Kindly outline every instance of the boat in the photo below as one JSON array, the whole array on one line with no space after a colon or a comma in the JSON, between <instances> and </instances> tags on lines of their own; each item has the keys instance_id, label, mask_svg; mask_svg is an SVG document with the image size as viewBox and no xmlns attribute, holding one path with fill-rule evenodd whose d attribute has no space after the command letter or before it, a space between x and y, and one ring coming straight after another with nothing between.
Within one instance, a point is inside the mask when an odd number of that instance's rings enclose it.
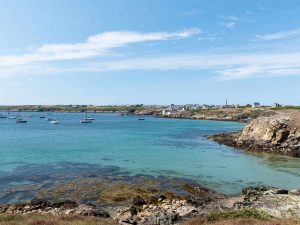
<instances>
[{"instance_id":1,"label":"boat","mask_svg":"<svg viewBox=\"0 0 300 225\"><path fill-rule=\"evenodd\" d=\"M146 120L144 118L140 118L137 120Z\"/></svg>"},{"instance_id":2,"label":"boat","mask_svg":"<svg viewBox=\"0 0 300 225\"><path fill-rule=\"evenodd\" d=\"M10 119L17 119L17 117L15 116L10 116L6 118Z\"/></svg>"},{"instance_id":3,"label":"boat","mask_svg":"<svg viewBox=\"0 0 300 225\"><path fill-rule=\"evenodd\" d=\"M48 116L46 120L50 122L52 124L59 124L59 120L57 120L57 118L56 113L55 113L53 118L49 117Z\"/></svg>"},{"instance_id":4,"label":"boat","mask_svg":"<svg viewBox=\"0 0 300 225\"><path fill-rule=\"evenodd\" d=\"M84 119L80 119L80 123L92 123L92 121L90 120Z\"/></svg>"},{"instance_id":5,"label":"boat","mask_svg":"<svg viewBox=\"0 0 300 225\"><path fill-rule=\"evenodd\" d=\"M92 122L94 119L90 117L87 116L87 112L85 115L85 118L80 119L80 123L92 123Z\"/></svg>"},{"instance_id":6,"label":"boat","mask_svg":"<svg viewBox=\"0 0 300 225\"><path fill-rule=\"evenodd\" d=\"M1 118L7 118L7 116L1 114L0 117Z\"/></svg>"},{"instance_id":7,"label":"boat","mask_svg":"<svg viewBox=\"0 0 300 225\"><path fill-rule=\"evenodd\" d=\"M41 116L38 118L40 118L44 119L45 117L46 116Z\"/></svg>"},{"instance_id":8,"label":"boat","mask_svg":"<svg viewBox=\"0 0 300 225\"><path fill-rule=\"evenodd\" d=\"M96 119L92 117L88 117L84 119L89 120L92 121Z\"/></svg>"},{"instance_id":9,"label":"boat","mask_svg":"<svg viewBox=\"0 0 300 225\"><path fill-rule=\"evenodd\" d=\"M16 123L27 123L27 120L20 118L18 119L16 119Z\"/></svg>"}]
</instances>

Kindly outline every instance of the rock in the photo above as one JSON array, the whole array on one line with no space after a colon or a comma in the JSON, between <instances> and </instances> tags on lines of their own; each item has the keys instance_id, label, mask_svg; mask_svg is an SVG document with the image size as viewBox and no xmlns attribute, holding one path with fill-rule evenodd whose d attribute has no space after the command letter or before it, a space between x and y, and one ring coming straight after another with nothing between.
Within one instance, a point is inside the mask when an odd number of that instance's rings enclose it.
<instances>
[{"instance_id":1,"label":"rock","mask_svg":"<svg viewBox=\"0 0 300 225\"><path fill-rule=\"evenodd\" d=\"M238 132L215 135L211 136L210 138L222 144L243 149L254 151L260 151L279 154L287 155L295 157L300 157L300 113L293 112L285 113L282 112L272 116L268 117L259 117L251 121L242 131Z\"/></svg>"},{"instance_id":2,"label":"rock","mask_svg":"<svg viewBox=\"0 0 300 225\"><path fill-rule=\"evenodd\" d=\"M275 189L274 192L276 194L287 194L290 192L288 190L284 189Z\"/></svg>"},{"instance_id":3,"label":"rock","mask_svg":"<svg viewBox=\"0 0 300 225\"><path fill-rule=\"evenodd\" d=\"M176 220L177 220L178 216L178 214L176 213L161 213L159 214L154 216L150 216L145 224L158 225L173 225Z\"/></svg>"},{"instance_id":4,"label":"rock","mask_svg":"<svg viewBox=\"0 0 300 225\"><path fill-rule=\"evenodd\" d=\"M289 191L289 194L294 195L299 195L300 197L300 189L293 189Z\"/></svg>"},{"instance_id":5,"label":"rock","mask_svg":"<svg viewBox=\"0 0 300 225\"><path fill-rule=\"evenodd\" d=\"M244 188L242 191L242 194L246 195L253 194L261 194L261 193L269 190L273 188L271 187L269 187L262 185L259 186L251 187Z\"/></svg>"},{"instance_id":6,"label":"rock","mask_svg":"<svg viewBox=\"0 0 300 225\"><path fill-rule=\"evenodd\" d=\"M86 216L101 217L106 218L110 217L109 213L107 211L100 209L87 209L89 210L84 210L80 213L78 215Z\"/></svg>"},{"instance_id":7,"label":"rock","mask_svg":"<svg viewBox=\"0 0 300 225\"><path fill-rule=\"evenodd\" d=\"M137 215L139 210L134 206L131 206L129 210L132 216Z\"/></svg>"},{"instance_id":8,"label":"rock","mask_svg":"<svg viewBox=\"0 0 300 225\"><path fill-rule=\"evenodd\" d=\"M142 206L146 204L147 204L143 198L139 196L137 196L133 198L133 205L136 206Z\"/></svg>"},{"instance_id":9,"label":"rock","mask_svg":"<svg viewBox=\"0 0 300 225\"><path fill-rule=\"evenodd\" d=\"M51 203L44 199L34 199L27 204L13 205L0 207L0 213L5 213L9 214L11 213L15 214L38 213L46 213L54 215L80 215L85 216L104 217L108 217L110 216L108 212L90 205L79 205L75 202L69 200Z\"/></svg>"},{"instance_id":10,"label":"rock","mask_svg":"<svg viewBox=\"0 0 300 225\"><path fill-rule=\"evenodd\" d=\"M52 206L50 207L59 208L63 210L68 209L73 209L79 206L78 205L76 202L68 200L64 200L66 201L62 201L56 202L50 205Z\"/></svg>"},{"instance_id":11,"label":"rock","mask_svg":"<svg viewBox=\"0 0 300 225\"><path fill-rule=\"evenodd\" d=\"M30 201L29 204L29 210L32 211L32 210L45 209L45 208L50 206L50 204L47 200L43 199L34 199Z\"/></svg>"}]
</instances>

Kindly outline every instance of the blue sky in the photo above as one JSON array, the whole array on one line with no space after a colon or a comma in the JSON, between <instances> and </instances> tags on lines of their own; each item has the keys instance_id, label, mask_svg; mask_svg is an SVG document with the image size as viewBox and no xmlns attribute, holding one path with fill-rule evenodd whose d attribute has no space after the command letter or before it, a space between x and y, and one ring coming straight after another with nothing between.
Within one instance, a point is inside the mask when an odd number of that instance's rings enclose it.
<instances>
[{"instance_id":1,"label":"blue sky","mask_svg":"<svg viewBox=\"0 0 300 225\"><path fill-rule=\"evenodd\" d=\"M223 104L227 98L229 103L245 104L258 101L264 104L280 103L300 105L300 5L299 0L141 0L28 0L0 0L0 104L134 104L138 103L151 104L181 104L190 103Z\"/></svg>"}]
</instances>

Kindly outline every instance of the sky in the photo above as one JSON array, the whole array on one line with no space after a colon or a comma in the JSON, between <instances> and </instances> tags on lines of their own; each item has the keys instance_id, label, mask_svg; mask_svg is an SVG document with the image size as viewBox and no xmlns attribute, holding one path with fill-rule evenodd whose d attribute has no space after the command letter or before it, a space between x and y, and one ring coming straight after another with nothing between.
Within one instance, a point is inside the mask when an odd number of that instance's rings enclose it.
<instances>
[{"instance_id":1,"label":"sky","mask_svg":"<svg viewBox=\"0 0 300 225\"><path fill-rule=\"evenodd\" d=\"M0 0L0 105L33 104L87 104L102 105L125 104L225 104L226 99L231 104L244 104L256 102L263 104L281 103L287 105L300 105L300 0L76 0Z\"/></svg>"}]
</instances>

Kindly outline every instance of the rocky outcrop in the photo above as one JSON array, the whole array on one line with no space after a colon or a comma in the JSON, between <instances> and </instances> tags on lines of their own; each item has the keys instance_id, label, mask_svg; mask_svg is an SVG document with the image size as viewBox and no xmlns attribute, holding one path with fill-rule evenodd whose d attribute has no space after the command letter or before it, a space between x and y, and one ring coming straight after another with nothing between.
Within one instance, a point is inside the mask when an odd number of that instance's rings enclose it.
<instances>
[{"instance_id":1,"label":"rocky outcrop","mask_svg":"<svg viewBox=\"0 0 300 225\"><path fill-rule=\"evenodd\" d=\"M270 187L260 186L258 187L253 187L247 188L243 190L243 196L242 200L234 203L234 209L256 209L261 210L276 218L300 219L300 200L299 189L295 189L290 191L283 189L274 188Z\"/></svg>"},{"instance_id":2,"label":"rocky outcrop","mask_svg":"<svg viewBox=\"0 0 300 225\"><path fill-rule=\"evenodd\" d=\"M275 153L296 157L300 157L300 125L298 121L299 119L299 113L280 113L274 116L266 117L260 117L250 122L242 131L238 132L225 134L215 135L211 136L210 138L222 144L248 150Z\"/></svg>"},{"instance_id":3,"label":"rocky outcrop","mask_svg":"<svg viewBox=\"0 0 300 225\"><path fill-rule=\"evenodd\" d=\"M227 196L216 193L197 185L189 184L186 188L195 194L195 195L182 199L178 198L172 198L161 195L153 196L153 198L145 199L141 197L136 198L132 201L132 205L116 206L109 207L104 210L92 205L79 205L75 202L69 201L56 202L52 203L43 199L35 199L28 203L16 205L8 205L0 206L0 214L30 214L34 213L56 215L74 215L100 217L106 218L110 217L122 225L134 224L139 225L164 225L179 224L196 216L203 216L213 212L228 211L244 209L254 209L263 211L268 214L279 219L283 218L296 219L300 219L300 189L288 190L262 186L245 188L239 196Z\"/></svg>"},{"instance_id":4,"label":"rocky outcrop","mask_svg":"<svg viewBox=\"0 0 300 225\"><path fill-rule=\"evenodd\" d=\"M110 217L108 212L95 206L89 205L85 205L83 204L79 205L75 202L66 200L67 201L54 202L52 203L44 199L34 199L28 203L22 204L8 205L0 206L0 214L17 214L40 213L47 213L53 215L75 215L88 216L101 217L105 218Z\"/></svg>"}]
</instances>

